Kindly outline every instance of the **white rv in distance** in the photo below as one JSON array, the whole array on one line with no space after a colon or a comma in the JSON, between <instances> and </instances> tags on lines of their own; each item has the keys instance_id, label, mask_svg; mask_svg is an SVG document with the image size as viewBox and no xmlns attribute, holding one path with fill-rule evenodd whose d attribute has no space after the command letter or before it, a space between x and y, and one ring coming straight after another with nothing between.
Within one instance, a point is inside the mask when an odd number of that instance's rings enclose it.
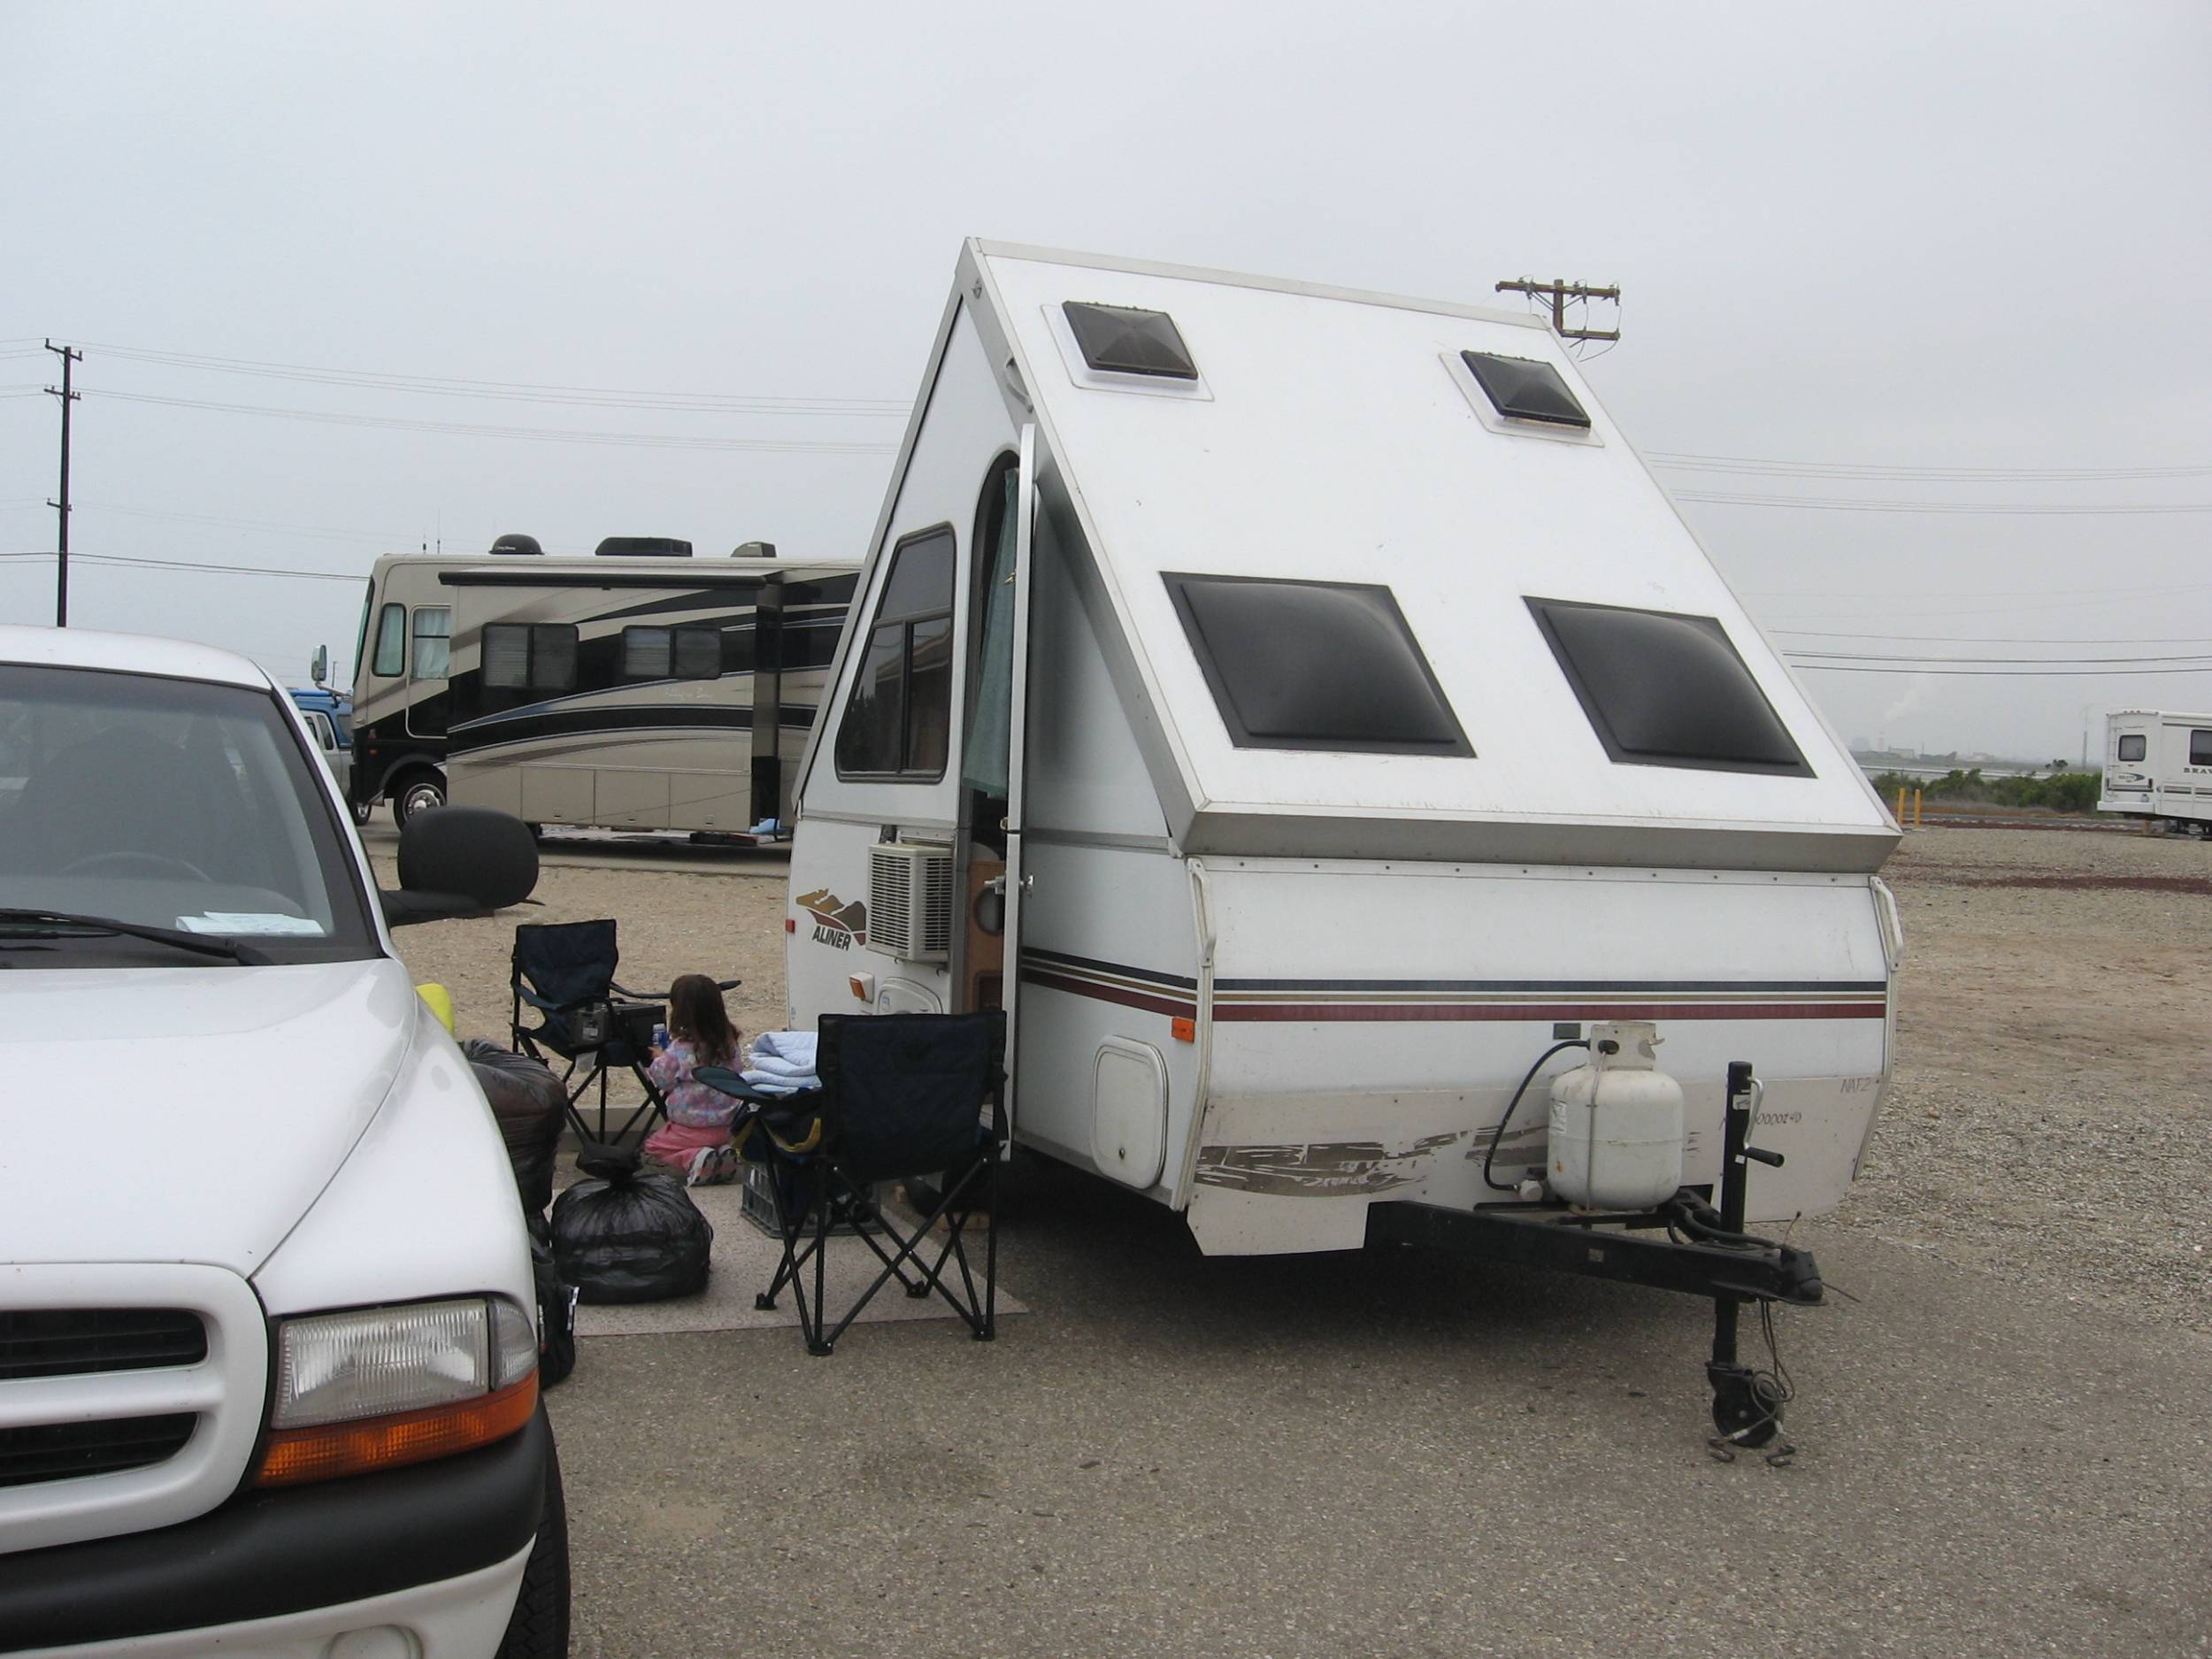
<instances>
[{"instance_id":1,"label":"white rv in distance","mask_svg":"<svg viewBox=\"0 0 2212 1659\"><path fill-rule=\"evenodd\" d=\"M1898 831L1847 752L1733 596L1548 328L1517 314L972 241L964 247L799 780L787 959L793 1025L828 1013L1006 1007L1015 1139L1177 1209L1210 1254L1356 1248L1378 1200L1494 1205L1546 1158L1543 1080L1499 1134L1516 1084L1552 1044L1613 1020L1656 1021L1663 1066L1686 1091L1686 1184L1718 1181L1725 1069L1748 1059L1765 1085L1758 1138L1786 1164L1751 1172L1753 1218L1828 1210L1851 1180L1888 1078L1897 916L1877 876Z\"/></svg>"},{"instance_id":2,"label":"white rv in distance","mask_svg":"<svg viewBox=\"0 0 2212 1659\"><path fill-rule=\"evenodd\" d=\"M2201 835L2212 839L2212 714L2124 710L2108 713L2102 792L2097 810L2170 825L2192 826Z\"/></svg>"},{"instance_id":3,"label":"white rv in distance","mask_svg":"<svg viewBox=\"0 0 2212 1659\"><path fill-rule=\"evenodd\" d=\"M692 558L687 544L634 538L602 543L607 557L542 556L531 538L506 537L489 556L396 555L378 559L371 576L356 662L352 800L359 815L388 798L400 821L443 802L495 808L534 823L741 835L764 819L787 820L792 780L853 590L852 562L783 562L764 543L749 543L729 559Z\"/></svg>"}]
</instances>

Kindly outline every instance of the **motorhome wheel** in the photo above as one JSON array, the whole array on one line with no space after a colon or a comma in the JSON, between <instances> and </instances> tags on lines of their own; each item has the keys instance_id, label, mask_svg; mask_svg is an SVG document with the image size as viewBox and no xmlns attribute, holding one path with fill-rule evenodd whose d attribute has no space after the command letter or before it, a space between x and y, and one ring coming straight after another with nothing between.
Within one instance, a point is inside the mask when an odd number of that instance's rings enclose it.
<instances>
[{"instance_id":1,"label":"motorhome wheel","mask_svg":"<svg viewBox=\"0 0 2212 1659\"><path fill-rule=\"evenodd\" d=\"M403 826L420 812L446 804L446 793L443 780L434 774L422 774L410 780L395 798L395 818Z\"/></svg>"}]
</instances>

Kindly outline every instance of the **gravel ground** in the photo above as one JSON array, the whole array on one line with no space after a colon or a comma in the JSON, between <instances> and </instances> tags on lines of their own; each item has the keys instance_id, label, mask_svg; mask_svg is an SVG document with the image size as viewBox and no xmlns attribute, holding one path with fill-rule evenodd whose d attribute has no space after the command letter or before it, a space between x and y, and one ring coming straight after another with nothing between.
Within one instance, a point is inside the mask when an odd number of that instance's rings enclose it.
<instances>
[{"instance_id":1,"label":"gravel ground","mask_svg":"<svg viewBox=\"0 0 2212 1659\"><path fill-rule=\"evenodd\" d=\"M1841 1225L2075 1301L2106 1303L2198 1333L2212 1333L2212 843L2127 834L1934 828L1909 835L1886 870L1907 926L1894 1081L1862 1178L1836 1219ZM746 1033L782 1025L783 864L771 856L706 877L695 871L548 863L533 906L480 921L432 924L403 930L398 942L419 978L444 982L456 996L462 1033L506 1040L508 956L513 921L619 918L624 983L651 989L687 971L745 980L728 998L733 1017ZM395 878L381 840L372 838L384 880Z\"/></svg>"},{"instance_id":2,"label":"gravel ground","mask_svg":"<svg viewBox=\"0 0 2212 1659\"><path fill-rule=\"evenodd\" d=\"M1861 1179L1837 1218L1842 1225L2077 1302L2100 1302L2199 1333L2212 1332L2212 844L2135 835L1945 829L1909 835L1884 873L1895 890L1907 928L1894 1081Z\"/></svg>"}]
</instances>

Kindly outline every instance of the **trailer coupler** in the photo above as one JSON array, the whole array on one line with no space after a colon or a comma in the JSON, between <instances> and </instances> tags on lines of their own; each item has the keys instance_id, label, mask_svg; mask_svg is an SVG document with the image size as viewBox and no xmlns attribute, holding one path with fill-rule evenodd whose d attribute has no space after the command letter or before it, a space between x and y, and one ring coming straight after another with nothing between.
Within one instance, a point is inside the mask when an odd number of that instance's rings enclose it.
<instances>
[{"instance_id":1,"label":"trailer coupler","mask_svg":"<svg viewBox=\"0 0 2212 1659\"><path fill-rule=\"evenodd\" d=\"M1820 1271L1810 1252L1745 1233L1747 1164L1753 1160L1780 1167L1782 1156L1747 1144L1756 1090L1749 1064L1738 1062L1729 1067L1722 1182L1717 1210L1687 1187L1652 1210L1595 1214L1557 1204L1506 1203L1461 1210L1410 1200L1377 1201L1367 1209L1367 1244L1421 1245L1469 1256L1710 1297L1715 1305L1715 1338L1706 1375L1711 1388L1716 1453L1766 1447L1777 1437L1789 1387L1777 1372L1755 1371L1740 1361L1737 1344L1740 1310L1745 1303L1817 1305L1824 1299Z\"/></svg>"}]
</instances>

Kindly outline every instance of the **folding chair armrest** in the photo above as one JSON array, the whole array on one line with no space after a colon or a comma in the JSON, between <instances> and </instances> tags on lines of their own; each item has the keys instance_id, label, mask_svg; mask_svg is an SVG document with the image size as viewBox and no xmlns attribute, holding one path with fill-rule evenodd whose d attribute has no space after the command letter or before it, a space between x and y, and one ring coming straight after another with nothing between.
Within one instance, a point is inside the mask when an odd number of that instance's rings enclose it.
<instances>
[{"instance_id":1,"label":"folding chair armrest","mask_svg":"<svg viewBox=\"0 0 2212 1659\"><path fill-rule=\"evenodd\" d=\"M765 1107L788 1103L790 1095L759 1090L745 1081L740 1073L729 1068L712 1066L695 1067L692 1075L693 1079L721 1093L757 1106Z\"/></svg>"},{"instance_id":2,"label":"folding chair armrest","mask_svg":"<svg viewBox=\"0 0 2212 1659\"><path fill-rule=\"evenodd\" d=\"M632 989L617 981L610 979L609 984L611 992L626 999L642 1002L665 1002L670 995L667 990L643 992Z\"/></svg>"},{"instance_id":3,"label":"folding chair armrest","mask_svg":"<svg viewBox=\"0 0 2212 1659\"><path fill-rule=\"evenodd\" d=\"M565 1013L603 1000L599 998L588 998L578 1002L562 1002L543 997L517 984L512 987L518 999L544 1013L552 1014Z\"/></svg>"}]
</instances>

